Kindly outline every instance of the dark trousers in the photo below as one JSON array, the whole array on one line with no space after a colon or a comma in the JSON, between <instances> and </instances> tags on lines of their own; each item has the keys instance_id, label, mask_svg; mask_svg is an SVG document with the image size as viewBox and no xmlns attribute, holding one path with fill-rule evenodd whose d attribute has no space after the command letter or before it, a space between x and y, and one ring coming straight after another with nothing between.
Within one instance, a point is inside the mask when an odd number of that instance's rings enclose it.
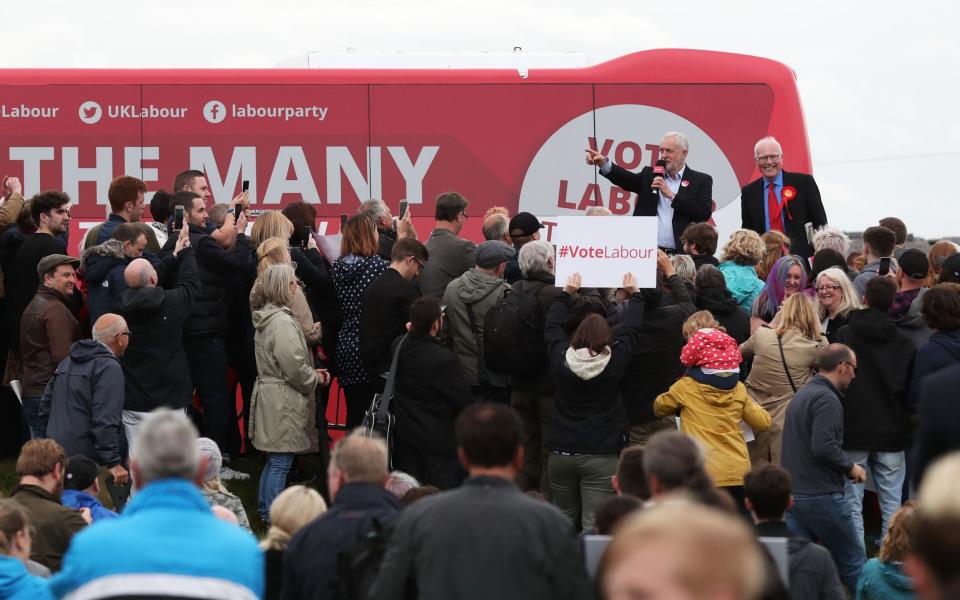
<instances>
[{"instance_id":1,"label":"dark trousers","mask_svg":"<svg viewBox=\"0 0 960 600\"><path fill-rule=\"evenodd\" d=\"M457 488L467 475L455 455L445 455L428 452L411 446L395 443L393 450L393 469L405 472L413 476L423 485L432 485L442 490Z\"/></svg>"},{"instance_id":2,"label":"dark trousers","mask_svg":"<svg viewBox=\"0 0 960 600\"><path fill-rule=\"evenodd\" d=\"M347 385L343 387L347 408L346 424L348 432L361 425L365 411L369 408L375 394L382 393L385 385L385 381L382 377L372 376L369 382Z\"/></svg>"},{"instance_id":3,"label":"dark trousers","mask_svg":"<svg viewBox=\"0 0 960 600\"><path fill-rule=\"evenodd\" d=\"M204 436L216 442L222 453L229 454L227 443L227 431L235 410L227 386L227 360L224 339L216 336L193 336L184 338L183 344L189 365L192 384L199 394L201 406L203 411L200 428Z\"/></svg>"},{"instance_id":4,"label":"dark trousers","mask_svg":"<svg viewBox=\"0 0 960 600\"><path fill-rule=\"evenodd\" d=\"M552 491L550 487L548 466L550 453L549 446L549 437L554 393L540 390L527 390L513 387L511 397L511 405L519 414L524 424L524 463L516 481L523 491L539 490L548 501L551 497Z\"/></svg>"},{"instance_id":5,"label":"dark trousers","mask_svg":"<svg viewBox=\"0 0 960 600\"><path fill-rule=\"evenodd\" d=\"M475 385L470 385L471 391L476 402L489 402L510 405L511 388L507 387L501 387L486 383L482 383Z\"/></svg>"}]
</instances>

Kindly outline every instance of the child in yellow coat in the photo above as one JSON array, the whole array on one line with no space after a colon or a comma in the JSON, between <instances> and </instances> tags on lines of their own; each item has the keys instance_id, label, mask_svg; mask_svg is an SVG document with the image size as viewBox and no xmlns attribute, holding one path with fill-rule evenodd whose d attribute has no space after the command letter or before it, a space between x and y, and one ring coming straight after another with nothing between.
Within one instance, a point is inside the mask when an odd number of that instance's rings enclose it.
<instances>
[{"instance_id":1,"label":"child in yellow coat","mask_svg":"<svg viewBox=\"0 0 960 600\"><path fill-rule=\"evenodd\" d=\"M741 499L744 476L751 468L748 450L740 424L742 420L755 431L767 431L771 425L771 418L765 410L748 397L745 386L739 381L739 366L742 360L736 341L726 333L709 311L699 311L690 317L684 325L684 333L688 340L681 353L681 361L687 368L685 375L672 385L670 389L656 398L653 409L657 416L680 415L680 430L701 442L706 451L706 468L716 486L725 488L737 499Z\"/></svg>"}]
</instances>

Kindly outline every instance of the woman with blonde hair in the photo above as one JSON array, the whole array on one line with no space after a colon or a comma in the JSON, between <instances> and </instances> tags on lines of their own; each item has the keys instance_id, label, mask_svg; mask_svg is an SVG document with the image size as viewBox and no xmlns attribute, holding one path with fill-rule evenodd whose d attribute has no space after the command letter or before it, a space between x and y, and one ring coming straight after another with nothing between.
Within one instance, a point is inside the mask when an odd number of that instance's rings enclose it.
<instances>
[{"instance_id":1,"label":"woman with blonde hair","mask_svg":"<svg viewBox=\"0 0 960 600\"><path fill-rule=\"evenodd\" d=\"M316 436L315 421L310 415L311 399L317 385L325 385L330 379L326 370L313 368L302 329L293 316L290 307L298 283L292 266L280 264L267 267L260 279L264 302L263 308L253 311L252 317L255 333L255 347L258 375L251 400L250 437L252 446L268 454L259 483L259 512L264 520L269 522L268 510L276 496L284 489L295 453L309 451Z\"/></svg>"},{"instance_id":2,"label":"woman with blonde hair","mask_svg":"<svg viewBox=\"0 0 960 600\"><path fill-rule=\"evenodd\" d=\"M291 256L287 243L287 237L273 237L265 239L257 248L257 277L251 290L249 299L251 311L259 310L265 303L262 287L263 275L270 266L279 265L292 265ZM298 286L293 292L289 307L294 317L302 329L308 345L312 346L320 340L321 334L321 326L320 322L314 322L311 310L304 293L298 282Z\"/></svg>"},{"instance_id":3,"label":"woman with blonde hair","mask_svg":"<svg viewBox=\"0 0 960 600\"><path fill-rule=\"evenodd\" d=\"M258 216L254 222L251 230L250 239L252 246L256 249L265 241L270 238L276 237L285 240L289 240L293 232L293 225L291 221L279 211L267 211Z\"/></svg>"},{"instance_id":4,"label":"woman with blonde hair","mask_svg":"<svg viewBox=\"0 0 960 600\"><path fill-rule=\"evenodd\" d=\"M45 581L38 575L37 568L43 569L44 577L50 577L50 571L29 559L32 546L31 525L28 515L21 505L13 500L0 500L0 598L15 600L44 600L53 598Z\"/></svg>"},{"instance_id":5,"label":"woman with blonde hair","mask_svg":"<svg viewBox=\"0 0 960 600\"><path fill-rule=\"evenodd\" d=\"M772 323L758 327L747 341L739 347L744 359L754 358L752 367L746 381L747 392L752 399L770 414L774 424L769 432L757 433L754 441L750 443L750 456L753 467L770 463L779 465L781 461L781 446L783 426L787 408L798 390L812 377L812 369L817 366L817 353L829 343L821 332L821 323L812 301L804 294L793 294L785 300L779 313Z\"/></svg>"},{"instance_id":6,"label":"woman with blonde hair","mask_svg":"<svg viewBox=\"0 0 960 600\"><path fill-rule=\"evenodd\" d=\"M260 546L265 555L265 600L278 600L282 596L283 562L285 550L293 535L328 509L323 498L316 490L298 484L286 489L278 495L270 506L270 527L266 536L261 542Z\"/></svg>"},{"instance_id":7,"label":"woman with blonde hair","mask_svg":"<svg viewBox=\"0 0 960 600\"><path fill-rule=\"evenodd\" d=\"M865 565L858 581L855 600L911 600L916 597L914 583L910 576L904 572L903 565L904 559L910 552L909 533L913 525L914 516L917 504L913 501L908 501L892 517L889 529L883 540L878 556L869 560Z\"/></svg>"},{"instance_id":8,"label":"woman with blonde hair","mask_svg":"<svg viewBox=\"0 0 960 600\"><path fill-rule=\"evenodd\" d=\"M863 308L862 304L856 296L853 286L845 272L839 268L834 267L822 271L817 277L814 287L816 294L816 306L821 319L822 330L831 344L838 330L848 323L850 312Z\"/></svg>"},{"instance_id":9,"label":"woman with blonde hair","mask_svg":"<svg viewBox=\"0 0 960 600\"><path fill-rule=\"evenodd\" d=\"M790 254L790 239L783 233L779 231L773 230L762 234L761 239L765 246L764 254L756 268L759 279L766 281L773 268L773 265L781 258Z\"/></svg>"},{"instance_id":10,"label":"woman with blonde hair","mask_svg":"<svg viewBox=\"0 0 960 600\"><path fill-rule=\"evenodd\" d=\"M719 268L724 276L727 287L740 307L749 313L755 300L759 296L765 284L757 275L756 267L763 255L764 245L759 235L751 230L741 229L733 232L723 249L721 261Z\"/></svg>"}]
</instances>

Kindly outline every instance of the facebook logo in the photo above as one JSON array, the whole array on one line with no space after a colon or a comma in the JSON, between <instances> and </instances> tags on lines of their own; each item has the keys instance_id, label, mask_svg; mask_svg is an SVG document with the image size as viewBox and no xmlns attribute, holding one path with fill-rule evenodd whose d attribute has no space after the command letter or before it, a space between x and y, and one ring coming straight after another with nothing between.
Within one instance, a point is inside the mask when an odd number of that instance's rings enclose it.
<instances>
[{"instance_id":1,"label":"facebook logo","mask_svg":"<svg viewBox=\"0 0 960 600\"><path fill-rule=\"evenodd\" d=\"M214 124L222 122L226 117L226 107L222 102L215 100L211 100L206 103L203 109L203 117L210 123L214 123Z\"/></svg>"}]
</instances>

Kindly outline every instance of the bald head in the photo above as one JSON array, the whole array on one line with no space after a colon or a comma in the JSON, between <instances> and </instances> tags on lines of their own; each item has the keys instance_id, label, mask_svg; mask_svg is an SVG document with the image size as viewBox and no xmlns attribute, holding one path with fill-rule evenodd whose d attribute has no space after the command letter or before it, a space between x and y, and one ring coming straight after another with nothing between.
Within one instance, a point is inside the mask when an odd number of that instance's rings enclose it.
<instances>
[{"instance_id":1,"label":"bald head","mask_svg":"<svg viewBox=\"0 0 960 600\"><path fill-rule=\"evenodd\" d=\"M157 275L155 270L151 263L145 259L140 258L131 262L126 268L124 272L124 276L126 284L129 288L136 289L147 287L155 287L157 284Z\"/></svg>"},{"instance_id":2,"label":"bald head","mask_svg":"<svg viewBox=\"0 0 960 600\"><path fill-rule=\"evenodd\" d=\"M123 317L116 314L108 313L99 318L94 324L92 334L93 340L98 341L106 345L114 354L118 358L122 357L125 351L129 341L129 330L126 322Z\"/></svg>"},{"instance_id":3,"label":"bald head","mask_svg":"<svg viewBox=\"0 0 960 600\"><path fill-rule=\"evenodd\" d=\"M124 318L116 314L108 313L98 318L93 327L92 336L94 340L106 342L110 338L115 337L127 328Z\"/></svg>"}]
</instances>

